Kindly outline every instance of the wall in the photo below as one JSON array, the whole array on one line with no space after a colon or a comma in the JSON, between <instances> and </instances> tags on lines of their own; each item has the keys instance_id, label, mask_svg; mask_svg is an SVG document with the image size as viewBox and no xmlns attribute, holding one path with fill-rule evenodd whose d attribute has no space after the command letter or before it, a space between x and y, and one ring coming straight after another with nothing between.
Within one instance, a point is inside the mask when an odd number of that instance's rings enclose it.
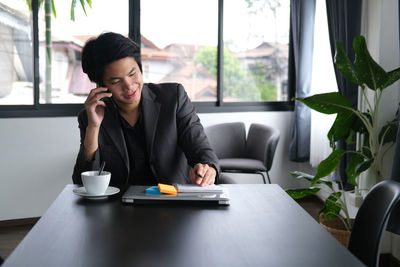
<instances>
[{"instance_id":1,"label":"wall","mask_svg":"<svg viewBox=\"0 0 400 267\"><path fill-rule=\"evenodd\" d=\"M79 132L76 118L70 117L62 117L60 118L32 118L0 119L0 167L1 171L0 180L0 220L6 220L41 216L61 191L66 184L72 183L71 174L79 144ZM272 125L278 128L281 133L281 139L278 146L273 166L270 175L274 183L278 183L284 188L297 186L293 178L289 177L287 171L301 169L302 165L306 168L308 164L300 164L289 161L287 155L289 140L289 131L292 112L246 112L242 113L198 114L204 126L230 121L244 121L248 129L250 121ZM249 183L261 182L261 176L255 175Z\"/></svg>"},{"instance_id":2,"label":"wall","mask_svg":"<svg viewBox=\"0 0 400 267\"><path fill-rule=\"evenodd\" d=\"M34 217L41 216L67 183L71 183L71 178L74 156L77 152L79 141L79 134L76 118L36 118L32 119L0 119L0 167L1 171L0 180L0 220Z\"/></svg>"},{"instance_id":3,"label":"wall","mask_svg":"<svg viewBox=\"0 0 400 267\"><path fill-rule=\"evenodd\" d=\"M372 56L387 72L400 67L399 28L398 0L365 0L363 9L362 33L366 38L368 47ZM400 83L396 82L391 86L386 89L381 101L381 105L379 119L382 124L392 119L399 105L400 99ZM386 253L391 246L391 252L396 258L400 259L400 235L389 234L388 231L384 237L382 249ZM385 176L390 178L390 171L392 167L393 150L386 157L384 162Z\"/></svg>"}]
</instances>

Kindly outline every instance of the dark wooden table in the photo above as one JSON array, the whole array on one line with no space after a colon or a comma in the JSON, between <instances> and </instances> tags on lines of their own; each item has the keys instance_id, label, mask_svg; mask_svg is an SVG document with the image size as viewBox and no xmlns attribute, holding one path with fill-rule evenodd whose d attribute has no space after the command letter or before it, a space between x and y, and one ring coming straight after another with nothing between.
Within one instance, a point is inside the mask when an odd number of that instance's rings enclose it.
<instances>
[{"instance_id":1,"label":"dark wooden table","mask_svg":"<svg viewBox=\"0 0 400 267\"><path fill-rule=\"evenodd\" d=\"M277 185L241 185L223 185L229 188L231 199L230 206L187 205L175 204L128 205L121 203L120 198L97 201L89 201L73 194L74 185L68 185L38 222L8 258L2 267L19 266L58 266L78 267L125 266L183 266L188 267L205 266L209 267L222 266L342 266L363 266L361 262L343 247Z\"/></svg>"}]
</instances>

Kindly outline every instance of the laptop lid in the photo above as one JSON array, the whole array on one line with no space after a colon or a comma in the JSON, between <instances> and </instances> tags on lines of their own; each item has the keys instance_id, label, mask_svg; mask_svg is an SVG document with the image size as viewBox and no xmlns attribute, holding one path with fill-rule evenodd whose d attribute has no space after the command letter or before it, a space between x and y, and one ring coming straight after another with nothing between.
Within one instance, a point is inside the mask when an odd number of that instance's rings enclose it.
<instances>
[{"instance_id":1,"label":"laptop lid","mask_svg":"<svg viewBox=\"0 0 400 267\"><path fill-rule=\"evenodd\" d=\"M122 202L127 203L140 204L161 203L184 202L188 202L204 204L229 205L229 193L227 188L223 188L223 192L213 193L196 192L194 193L179 193L175 195L167 194L162 194L146 193L146 189L150 186L139 186L131 185L126 192L122 195Z\"/></svg>"}]
</instances>

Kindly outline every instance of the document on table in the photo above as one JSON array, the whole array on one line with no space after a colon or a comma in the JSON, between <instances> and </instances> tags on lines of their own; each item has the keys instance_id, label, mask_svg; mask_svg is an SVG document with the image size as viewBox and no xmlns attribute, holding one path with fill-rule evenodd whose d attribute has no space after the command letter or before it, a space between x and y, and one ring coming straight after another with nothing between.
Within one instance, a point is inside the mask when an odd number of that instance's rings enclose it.
<instances>
[{"instance_id":1,"label":"document on table","mask_svg":"<svg viewBox=\"0 0 400 267\"><path fill-rule=\"evenodd\" d=\"M215 184L207 186L202 187L197 185L189 184L174 184L174 185L177 189L178 193L223 193L223 187Z\"/></svg>"}]
</instances>

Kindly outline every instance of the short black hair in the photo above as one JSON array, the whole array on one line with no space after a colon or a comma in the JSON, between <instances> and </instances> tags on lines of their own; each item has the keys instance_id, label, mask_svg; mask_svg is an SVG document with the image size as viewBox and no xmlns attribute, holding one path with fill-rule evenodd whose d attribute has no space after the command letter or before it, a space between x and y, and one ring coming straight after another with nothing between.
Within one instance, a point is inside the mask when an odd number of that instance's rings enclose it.
<instances>
[{"instance_id":1,"label":"short black hair","mask_svg":"<svg viewBox=\"0 0 400 267\"><path fill-rule=\"evenodd\" d=\"M104 86L103 80L104 68L107 65L113 62L126 57L132 57L137 63L141 72L142 72L142 66L140 56L140 46L130 39L120 34L112 32L108 32L100 35L96 38L90 39L85 45L82 52L82 68L84 73L86 73L91 81L96 83L101 86Z\"/></svg>"}]
</instances>

